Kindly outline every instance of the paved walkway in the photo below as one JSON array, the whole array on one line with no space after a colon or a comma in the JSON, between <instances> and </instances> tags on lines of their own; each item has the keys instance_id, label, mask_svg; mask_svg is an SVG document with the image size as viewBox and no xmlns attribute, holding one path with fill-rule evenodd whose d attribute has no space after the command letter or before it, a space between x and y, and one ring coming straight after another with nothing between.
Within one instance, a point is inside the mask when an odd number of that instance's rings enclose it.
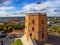
<instances>
[{"instance_id":1,"label":"paved walkway","mask_svg":"<svg viewBox=\"0 0 60 45\"><path fill-rule=\"evenodd\" d=\"M25 35L21 38L21 39L24 45L34 45L32 41L29 39L28 41Z\"/></svg>"}]
</instances>

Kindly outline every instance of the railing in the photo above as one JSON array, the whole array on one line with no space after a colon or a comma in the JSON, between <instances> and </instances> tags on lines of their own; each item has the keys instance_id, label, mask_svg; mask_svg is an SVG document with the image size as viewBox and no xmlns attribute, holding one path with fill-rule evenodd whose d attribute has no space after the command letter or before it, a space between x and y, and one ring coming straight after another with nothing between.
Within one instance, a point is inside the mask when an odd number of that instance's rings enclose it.
<instances>
[{"instance_id":1,"label":"railing","mask_svg":"<svg viewBox=\"0 0 60 45\"><path fill-rule=\"evenodd\" d=\"M34 44L34 45L38 45L37 44L35 40L32 36L31 39Z\"/></svg>"},{"instance_id":2,"label":"railing","mask_svg":"<svg viewBox=\"0 0 60 45\"><path fill-rule=\"evenodd\" d=\"M29 42L31 45L35 45L34 44L31 38L29 38Z\"/></svg>"}]
</instances>

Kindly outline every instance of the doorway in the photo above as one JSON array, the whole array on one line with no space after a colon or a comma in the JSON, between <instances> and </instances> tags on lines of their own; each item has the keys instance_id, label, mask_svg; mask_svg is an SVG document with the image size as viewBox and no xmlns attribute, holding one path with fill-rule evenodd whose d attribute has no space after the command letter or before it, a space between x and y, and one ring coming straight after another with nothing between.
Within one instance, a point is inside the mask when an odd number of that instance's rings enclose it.
<instances>
[{"instance_id":1,"label":"doorway","mask_svg":"<svg viewBox=\"0 0 60 45\"><path fill-rule=\"evenodd\" d=\"M30 33L30 37L32 37L32 33Z\"/></svg>"}]
</instances>

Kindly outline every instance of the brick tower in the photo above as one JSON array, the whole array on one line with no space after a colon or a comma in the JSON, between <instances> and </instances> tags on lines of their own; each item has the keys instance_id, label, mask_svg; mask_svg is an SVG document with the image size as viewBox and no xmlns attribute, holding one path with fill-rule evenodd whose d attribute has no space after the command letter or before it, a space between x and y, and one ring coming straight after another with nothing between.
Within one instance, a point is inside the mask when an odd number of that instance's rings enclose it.
<instances>
[{"instance_id":1,"label":"brick tower","mask_svg":"<svg viewBox=\"0 0 60 45\"><path fill-rule=\"evenodd\" d=\"M37 44L39 45L40 41L41 42L47 41L47 18L46 14L38 13L28 13L27 15L26 13L25 22L25 30L26 36L27 38L32 37L36 40Z\"/></svg>"}]
</instances>

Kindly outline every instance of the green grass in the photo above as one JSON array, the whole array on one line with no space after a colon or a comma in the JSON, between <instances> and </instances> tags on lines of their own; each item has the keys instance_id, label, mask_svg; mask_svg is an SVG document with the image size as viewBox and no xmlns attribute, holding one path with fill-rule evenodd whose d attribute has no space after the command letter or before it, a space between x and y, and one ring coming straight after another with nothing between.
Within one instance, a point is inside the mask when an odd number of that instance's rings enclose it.
<instances>
[{"instance_id":1,"label":"green grass","mask_svg":"<svg viewBox=\"0 0 60 45\"><path fill-rule=\"evenodd\" d=\"M23 45L22 41L20 40L22 39L18 39L11 44L12 45Z\"/></svg>"}]
</instances>

